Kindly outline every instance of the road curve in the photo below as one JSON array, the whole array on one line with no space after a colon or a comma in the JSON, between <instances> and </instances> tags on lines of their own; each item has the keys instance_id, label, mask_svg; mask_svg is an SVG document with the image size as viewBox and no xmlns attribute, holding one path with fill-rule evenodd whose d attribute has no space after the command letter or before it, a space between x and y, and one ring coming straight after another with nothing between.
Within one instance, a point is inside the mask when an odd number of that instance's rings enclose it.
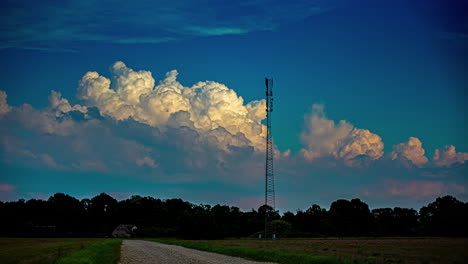
<instances>
[{"instance_id":1,"label":"road curve","mask_svg":"<svg viewBox=\"0 0 468 264\"><path fill-rule=\"evenodd\" d=\"M179 246L165 244L154 242L139 240L124 240L122 244L120 264L261 264L269 264L265 262L258 262L250 261L239 258L227 256L219 254L190 249Z\"/></svg>"}]
</instances>

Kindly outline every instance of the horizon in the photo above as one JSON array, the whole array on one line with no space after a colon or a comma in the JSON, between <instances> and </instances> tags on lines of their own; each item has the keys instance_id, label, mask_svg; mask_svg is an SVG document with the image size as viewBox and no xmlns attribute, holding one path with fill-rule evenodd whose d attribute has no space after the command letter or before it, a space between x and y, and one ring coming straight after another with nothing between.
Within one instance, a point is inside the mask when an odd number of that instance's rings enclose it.
<instances>
[{"instance_id":1,"label":"horizon","mask_svg":"<svg viewBox=\"0 0 468 264\"><path fill-rule=\"evenodd\" d=\"M236 205L222 204L219 203L217 204L197 203L179 198L175 197L169 198L146 196L139 195L137 194L126 197L117 198L110 194L104 193L100 193L92 196L80 197L75 197L69 194L65 193L55 193L47 198L43 197L39 197L27 199L19 198L18 200L4 201L0 201L4 203L11 202L18 202L23 199L26 203L30 200L34 200L47 201L52 197L57 194L62 194L67 195L80 201L87 199L91 199L99 196L103 194L110 196L118 202L122 202L127 200L131 200L133 197L150 198L163 201L175 199L180 199L183 201L195 206L205 206L207 205L211 207L218 205L223 206L234 207L239 208L242 212L257 211L261 207L265 205L263 204L256 208L242 208ZM435 202L438 199L448 196L452 197L461 202L467 204L467 201L462 201L457 197L449 195L438 197L432 201L427 204L423 205L419 208L394 206L392 207L369 207L370 212L376 209L384 209L388 208L393 209L397 208L410 209L414 209L418 215L422 207L427 207L431 203ZM304 208L298 208L295 210L289 210L283 211L276 208L276 210L280 215L284 214L288 212L296 213L299 211L305 212L308 209L312 208L313 205L318 205L321 209L330 210L331 205L325 206L319 204L311 203L308 207ZM331 203L342 200L350 201L354 199L357 199L367 205L366 201L358 197L347 199L337 199Z\"/></svg>"}]
</instances>

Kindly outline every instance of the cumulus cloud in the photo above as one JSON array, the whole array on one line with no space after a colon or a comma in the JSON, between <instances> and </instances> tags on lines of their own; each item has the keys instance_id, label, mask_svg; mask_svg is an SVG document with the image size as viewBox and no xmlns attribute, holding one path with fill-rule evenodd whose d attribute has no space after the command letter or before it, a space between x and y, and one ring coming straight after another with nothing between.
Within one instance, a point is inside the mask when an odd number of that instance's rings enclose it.
<instances>
[{"instance_id":1,"label":"cumulus cloud","mask_svg":"<svg viewBox=\"0 0 468 264\"><path fill-rule=\"evenodd\" d=\"M90 171L150 178L155 181L169 183L214 181L257 185L264 175L264 142L265 128L262 124L265 114L265 100L260 100L247 103L231 89L220 83L208 81L200 82L186 87L177 81L178 71L170 71L157 82L151 71L133 71L122 62L112 64L110 78L105 77L96 72L88 72L82 77L78 89L79 104L73 105L58 92L52 91L49 97L49 106L43 109L37 109L27 104L17 107L8 106L5 92L0 91L0 163L52 170L83 172ZM396 145L390 155L395 160L403 160L416 166L426 168L419 170L407 170L389 159L384 159L365 170L358 166L363 162L379 160L383 155L383 143L381 138L368 130L357 128L343 120L336 123L326 117L323 106L315 104L305 119L305 129L301 135L301 140L304 146L299 155L289 152L280 153L275 149L278 179L288 186L298 189L305 188L310 192L311 181L328 177L328 184L332 185L340 181L342 175L355 175L359 171L359 178L354 178L356 185L404 174L409 179L419 177L421 171L432 173L436 170L449 170L438 166L451 166L456 163L463 163L467 158L465 153L457 153L453 146L435 152L433 161L428 167L421 142L416 138L411 138L406 142ZM405 197L422 197L450 192L464 193L466 186L437 181L388 181L384 189L387 195ZM457 166L450 175L464 175L466 167ZM418 183L424 190L417 190ZM248 200L238 202L248 204Z\"/></svg>"},{"instance_id":2,"label":"cumulus cloud","mask_svg":"<svg viewBox=\"0 0 468 264\"><path fill-rule=\"evenodd\" d=\"M0 90L0 117L4 115L5 114L10 111L10 107L7 102L7 94L3 91Z\"/></svg>"},{"instance_id":3,"label":"cumulus cloud","mask_svg":"<svg viewBox=\"0 0 468 264\"><path fill-rule=\"evenodd\" d=\"M263 176L263 153L256 150L249 139L242 133L231 134L226 128L220 126L210 130L201 130L196 128L187 111L180 111L172 113L161 128L138 121L132 117L120 120L109 115L101 116L95 107L73 106L58 93L52 92L49 98L49 106L41 110L26 104L19 107L11 107L0 121L0 159L3 163L38 168L71 171L87 171L120 173L150 177L162 182L181 182L207 180L229 181L247 183ZM133 96L127 92L130 101ZM252 110L251 115L256 115Z\"/></svg>"},{"instance_id":4,"label":"cumulus cloud","mask_svg":"<svg viewBox=\"0 0 468 264\"><path fill-rule=\"evenodd\" d=\"M67 113L71 111L78 111L82 113L86 113L87 112L87 108L83 106L79 105L77 105L71 106L68 100L62 97L61 92L51 91L51 93L48 98L49 99L50 109L54 111L56 116L59 116L63 114L63 113Z\"/></svg>"},{"instance_id":5,"label":"cumulus cloud","mask_svg":"<svg viewBox=\"0 0 468 264\"><path fill-rule=\"evenodd\" d=\"M382 157L384 145L380 137L368 130L356 128L351 124L343 120L336 124L333 120L329 120L325 115L323 105L315 104L314 103L311 114L306 116L305 121L305 130L301 135L301 141L305 147L301 151L304 158L310 162L318 158L331 156L335 158L342 159L348 166L353 166L359 163L358 158L362 157L367 158L372 160L376 160Z\"/></svg>"},{"instance_id":6,"label":"cumulus cloud","mask_svg":"<svg viewBox=\"0 0 468 264\"><path fill-rule=\"evenodd\" d=\"M29 132L29 130L51 135L62 135L60 136L68 135L74 132L75 126L75 122L70 118L65 118L58 120L55 113L47 111L41 111L34 108L30 104L25 104L20 107L12 109L11 113L9 113L9 117L11 121L16 122L19 126Z\"/></svg>"},{"instance_id":7,"label":"cumulus cloud","mask_svg":"<svg viewBox=\"0 0 468 264\"><path fill-rule=\"evenodd\" d=\"M235 91L222 84L211 81L199 82L190 87L184 86L177 81L178 72L174 70L167 73L165 77L157 85L150 71L135 71L127 67L124 63L119 61L111 67L111 79L104 77L95 72L89 72L84 75L79 84L78 95L88 106L97 107L103 115L109 116L117 120L123 120L131 118L137 121L157 128L163 131L170 127L181 127L186 126L205 136L214 137L216 144L226 150L229 145L238 146L252 146L257 150L263 150L265 129L261 122L265 117L265 101L255 101L245 104L243 98L237 95Z\"/></svg>"},{"instance_id":8,"label":"cumulus cloud","mask_svg":"<svg viewBox=\"0 0 468 264\"><path fill-rule=\"evenodd\" d=\"M462 163L463 164L467 159L468 161L468 153L458 152L456 152L456 150L455 146L451 145L449 146L445 146L445 148L443 149L436 149L433 156L433 164L436 166L445 167L449 167L454 164L458 163Z\"/></svg>"},{"instance_id":9,"label":"cumulus cloud","mask_svg":"<svg viewBox=\"0 0 468 264\"><path fill-rule=\"evenodd\" d=\"M409 162L418 167L422 167L429 161L425 156L425 151L422 146L422 142L418 138L414 137L410 137L407 142L404 142L394 146L393 150L390 154L390 158L393 160L397 160L401 161L409 166Z\"/></svg>"},{"instance_id":10,"label":"cumulus cloud","mask_svg":"<svg viewBox=\"0 0 468 264\"><path fill-rule=\"evenodd\" d=\"M257 188L264 176L263 127L261 122L265 115L264 101L245 102L233 91L221 84L207 81L186 88L177 81L177 71L171 71L157 83L150 72L131 70L122 63L117 63L112 66L110 79L91 72L82 77L79 89L80 105L73 105L59 93L52 91L49 97L49 106L43 109L37 109L27 104L17 107L6 105L6 93L1 93L6 110L0 119L0 163L43 170L74 171L63 175L77 175L84 172L93 172L139 178L151 182L174 184L193 182L211 182L225 186L228 181L229 186L242 185L243 190ZM322 105L314 105L312 113L307 116L305 129L301 136L304 148L299 155L290 152L276 153L276 174L281 186L286 186L293 193L302 192L309 194L312 187L317 194L332 188L339 192L356 192L371 186L379 187L365 192L367 196L406 199L432 198L438 195L451 194L466 194L466 184L463 177L466 173L466 166L452 166L465 161L467 156L450 147L435 152L434 161L422 169L410 170L397 165L390 159L380 159L383 154L383 144L381 138L367 130L357 128L345 121L335 122L326 118ZM394 147L397 159L417 164L425 154L411 146L423 147L417 139L411 139ZM252 194L245 194L245 199L234 199L238 205L248 208L256 201ZM342 188L335 184L346 176L350 184ZM4 195L16 195L12 187L4 185ZM362 161L381 160L363 170ZM379 180L392 178L395 174L408 180L389 180L382 184ZM422 175L421 171L434 174L446 173L444 177ZM454 168L434 168L437 166L450 166Z\"/></svg>"},{"instance_id":11,"label":"cumulus cloud","mask_svg":"<svg viewBox=\"0 0 468 264\"><path fill-rule=\"evenodd\" d=\"M142 166L157 167L156 163L148 156L151 152L147 147L133 139L122 138L115 130L116 124L105 120L96 119L90 116L87 108L79 105L71 106L67 99L61 98L61 94L53 91L49 97L50 105L41 111L27 104L17 107L11 107L9 112L0 120L0 151L3 162L16 164L20 162L24 165L62 170L101 171L107 171L127 169L132 169L132 166Z\"/></svg>"}]
</instances>

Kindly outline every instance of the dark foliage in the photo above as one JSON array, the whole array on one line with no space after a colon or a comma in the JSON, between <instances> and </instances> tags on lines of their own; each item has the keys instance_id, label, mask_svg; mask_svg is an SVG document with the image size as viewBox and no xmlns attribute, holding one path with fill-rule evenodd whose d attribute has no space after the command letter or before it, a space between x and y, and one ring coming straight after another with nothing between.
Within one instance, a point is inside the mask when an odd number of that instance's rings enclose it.
<instances>
[{"instance_id":1,"label":"dark foliage","mask_svg":"<svg viewBox=\"0 0 468 264\"><path fill-rule=\"evenodd\" d=\"M419 215L423 230L424 233L434 236L468 236L468 230L467 226L468 220L468 203L464 203L451 196L446 196L441 198L438 198L427 206L421 208Z\"/></svg>"},{"instance_id":2,"label":"dark foliage","mask_svg":"<svg viewBox=\"0 0 468 264\"><path fill-rule=\"evenodd\" d=\"M138 227L136 236L157 237L177 237L193 239L211 239L229 237L240 237L255 236L264 229L264 217L266 210L270 210L279 237L310 236L468 236L468 203L464 203L451 196L442 197L417 211L413 209L401 208L381 208L370 211L367 204L358 199L346 200L338 200L332 203L328 211L315 204L304 211L299 210L295 213L287 212L281 215L270 207L262 206L256 210L241 212L239 208L222 205L195 205L180 199L172 199L162 200L149 197L133 196L126 200L118 201L104 193L90 199L79 200L66 194L57 193L46 201L33 199L26 201L22 199L15 202L0 202L0 236L35 236L40 237L53 236L68 237L73 236L102 237L109 236L118 224L134 224Z\"/></svg>"}]
</instances>

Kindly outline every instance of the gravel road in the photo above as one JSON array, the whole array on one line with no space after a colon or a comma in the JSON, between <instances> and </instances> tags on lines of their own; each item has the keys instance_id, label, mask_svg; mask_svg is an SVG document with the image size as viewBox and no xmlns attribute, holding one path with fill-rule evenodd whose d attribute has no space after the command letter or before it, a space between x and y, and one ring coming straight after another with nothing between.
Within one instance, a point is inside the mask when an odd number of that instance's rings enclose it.
<instances>
[{"instance_id":1,"label":"gravel road","mask_svg":"<svg viewBox=\"0 0 468 264\"><path fill-rule=\"evenodd\" d=\"M258 262L250 261L239 258L227 256L219 254L207 252L185 248L180 246L170 245L154 242L138 240L124 240L121 249L121 257L120 264L261 264L273 264L275 263Z\"/></svg>"}]
</instances>

